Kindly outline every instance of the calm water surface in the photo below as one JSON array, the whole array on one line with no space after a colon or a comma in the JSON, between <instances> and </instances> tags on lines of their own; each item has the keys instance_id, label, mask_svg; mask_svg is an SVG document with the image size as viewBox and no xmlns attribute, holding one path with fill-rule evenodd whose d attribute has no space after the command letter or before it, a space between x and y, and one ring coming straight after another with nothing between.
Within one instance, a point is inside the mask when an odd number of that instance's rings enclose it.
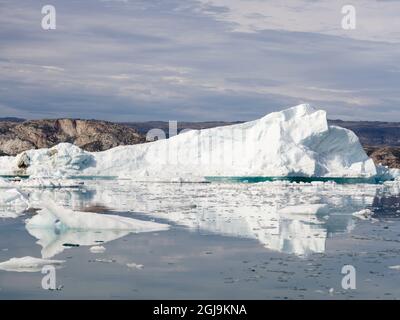
<instances>
[{"instance_id":1,"label":"calm water surface","mask_svg":"<svg viewBox=\"0 0 400 320\"><path fill-rule=\"evenodd\" d=\"M33 256L67 261L56 271L58 291L43 290L41 286L43 275L39 272L16 272L0 270L0 299L64 299L68 298L133 299L160 299L191 298L224 299L375 299L400 299L400 271L388 267L400 264L400 194L398 185L351 184L343 185L334 184L234 183L188 184L136 183L128 181L85 181L84 187L77 189L23 189L28 195L32 207L39 209L44 202L50 201L79 210L86 210L166 223L172 227L167 231L134 234L120 231L27 230L24 221L36 212L25 212L14 218L0 218L0 262L16 257ZM342 277L341 270L344 265L353 265L356 270L356 290L344 290L341 285ZM372 218L365 220L355 217L352 213L369 208L373 213ZM94 245L103 245L107 251L93 254L89 249ZM308 212L310 208L320 208L313 213ZM132 264L144 266L136 268Z\"/></svg>"}]
</instances>

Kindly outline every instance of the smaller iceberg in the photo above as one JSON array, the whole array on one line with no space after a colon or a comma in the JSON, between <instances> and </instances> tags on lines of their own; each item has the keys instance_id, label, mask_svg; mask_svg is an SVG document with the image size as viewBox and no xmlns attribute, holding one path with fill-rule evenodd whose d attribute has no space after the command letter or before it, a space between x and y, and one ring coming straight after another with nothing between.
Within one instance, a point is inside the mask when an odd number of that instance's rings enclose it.
<instances>
[{"instance_id":1,"label":"smaller iceberg","mask_svg":"<svg viewBox=\"0 0 400 320\"><path fill-rule=\"evenodd\" d=\"M32 257L28 256L20 258L11 258L10 260L0 263L0 270L18 272L40 272L44 266L48 265L59 266L66 261L62 260L51 260Z\"/></svg>"},{"instance_id":2,"label":"smaller iceberg","mask_svg":"<svg viewBox=\"0 0 400 320\"><path fill-rule=\"evenodd\" d=\"M37 242L42 248L41 255L45 258L50 258L62 252L68 247L67 244L83 246L97 246L123 237L131 233L137 233L161 231L169 229L169 225L148 221L144 221L126 217L122 217L117 215L101 214L90 212L84 212L74 211L57 205L54 203L50 202L33 217L26 220L26 228L29 233L38 240Z\"/></svg>"},{"instance_id":3,"label":"smaller iceberg","mask_svg":"<svg viewBox=\"0 0 400 320\"><path fill-rule=\"evenodd\" d=\"M170 227L167 225L149 221L144 221L116 215L101 214L90 212L83 212L75 211L59 206L50 202L32 218L26 220L27 228L53 228L55 227L60 230L72 229L79 230L124 230L136 233L143 232L149 232L166 230Z\"/></svg>"}]
</instances>

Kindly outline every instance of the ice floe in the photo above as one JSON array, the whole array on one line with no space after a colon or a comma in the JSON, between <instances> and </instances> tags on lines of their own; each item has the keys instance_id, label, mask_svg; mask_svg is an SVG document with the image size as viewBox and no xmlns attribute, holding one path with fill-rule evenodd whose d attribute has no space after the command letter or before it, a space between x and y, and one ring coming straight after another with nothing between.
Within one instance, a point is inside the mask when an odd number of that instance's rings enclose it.
<instances>
[{"instance_id":1,"label":"ice floe","mask_svg":"<svg viewBox=\"0 0 400 320\"><path fill-rule=\"evenodd\" d=\"M164 230L168 229L169 225L148 221L144 221L131 218L115 215L92 213L94 212L83 212L75 211L57 205L53 203L47 203L34 217L27 219L26 223L29 228L57 227L59 229L94 230L124 230L132 232L148 232Z\"/></svg>"},{"instance_id":2,"label":"ice floe","mask_svg":"<svg viewBox=\"0 0 400 320\"><path fill-rule=\"evenodd\" d=\"M26 229L30 235L37 239L36 243L42 247L41 254L43 258L51 258L69 248L72 246L66 246L66 244L81 246L96 246L100 243L103 244L126 236L130 233L129 231L113 230L103 230L99 231L95 230L77 230L69 229L61 231L55 228L45 228L31 227L27 224Z\"/></svg>"},{"instance_id":3,"label":"ice floe","mask_svg":"<svg viewBox=\"0 0 400 320\"><path fill-rule=\"evenodd\" d=\"M37 272L41 271L44 266L49 265L58 266L65 262L64 260L51 260L32 257L28 256L20 258L11 258L10 260L0 263L0 270L8 271L21 272Z\"/></svg>"},{"instance_id":4,"label":"ice floe","mask_svg":"<svg viewBox=\"0 0 400 320\"><path fill-rule=\"evenodd\" d=\"M18 216L29 208L29 201L28 196L19 190L15 188L6 190L0 188L0 218L14 218Z\"/></svg>"},{"instance_id":5,"label":"ice floe","mask_svg":"<svg viewBox=\"0 0 400 320\"><path fill-rule=\"evenodd\" d=\"M93 246L105 243L125 236L131 233L149 232L167 230L169 225L150 221L146 221L114 215L74 211L49 202L44 209L40 210L35 216L26 220L26 228L31 235L38 239L37 243L42 247L42 257L49 258L64 251L67 247L66 244L71 244L81 246Z\"/></svg>"},{"instance_id":6,"label":"ice floe","mask_svg":"<svg viewBox=\"0 0 400 320\"><path fill-rule=\"evenodd\" d=\"M84 184L83 182L79 182L69 179L54 179L34 178L30 178L28 179L19 181L17 185L21 188L75 188L79 188L83 186Z\"/></svg>"},{"instance_id":7,"label":"ice floe","mask_svg":"<svg viewBox=\"0 0 400 320\"><path fill-rule=\"evenodd\" d=\"M372 218L373 212L373 211L369 209L365 209L357 212L355 212L352 214L353 216L358 218L362 220L377 220Z\"/></svg>"},{"instance_id":8,"label":"ice floe","mask_svg":"<svg viewBox=\"0 0 400 320\"><path fill-rule=\"evenodd\" d=\"M144 268L145 267L141 264L137 264L133 262L125 264L128 265L126 266L132 269L139 269L139 270Z\"/></svg>"},{"instance_id":9,"label":"ice floe","mask_svg":"<svg viewBox=\"0 0 400 320\"><path fill-rule=\"evenodd\" d=\"M95 253L104 253L106 250L107 249L103 246L93 246L90 248L90 252Z\"/></svg>"}]
</instances>

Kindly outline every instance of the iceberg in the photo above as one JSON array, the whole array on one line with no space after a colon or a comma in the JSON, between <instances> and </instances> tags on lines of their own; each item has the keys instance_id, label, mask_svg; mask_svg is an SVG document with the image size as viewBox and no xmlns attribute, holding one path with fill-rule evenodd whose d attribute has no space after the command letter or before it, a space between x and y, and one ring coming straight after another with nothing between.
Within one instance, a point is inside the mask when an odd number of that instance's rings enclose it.
<instances>
[{"instance_id":1,"label":"iceberg","mask_svg":"<svg viewBox=\"0 0 400 320\"><path fill-rule=\"evenodd\" d=\"M62 207L50 202L34 216L26 221L27 228L53 228L55 227L60 230L74 229L75 230L117 230L128 231L136 233L143 232L149 232L166 230L170 227L168 225L149 221L144 221L120 216L116 215L102 214L91 212L83 212L75 211Z\"/></svg>"},{"instance_id":2,"label":"iceberg","mask_svg":"<svg viewBox=\"0 0 400 320\"><path fill-rule=\"evenodd\" d=\"M40 177L99 176L128 178L139 181L200 181L207 177L347 177L368 178L375 177L382 172L367 155L363 149L357 136L350 130L328 124L326 112L322 110L317 110L307 104L302 104L283 111L271 113L260 119L240 124L201 130L192 130L167 139L137 145L121 146L102 152L87 152L71 144L63 143L49 149L31 150L14 157L0 157L0 174L11 174L24 170L24 174Z\"/></svg>"},{"instance_id":3,"label":"iceberg","mask_svg":"<svg viewBox=\"0 0 400 320\"><path fill-rule=\"evenodd\" d=\"M91 212L84 212L74 211L57 205L50 201L33 217L25 220L28 233L37 239L37 243L42 247L41 253L43 258L50 258L62 252L67 248L65 244L75 244L81 246L90 246L96 250L105 250L102 246L93 247L100 243L104 244L111 241L121 238L131 233L136 233L160 231L169 229L169 225L148 221L144 221L131 218L123 217L117 215L99 214Z\"/></svg>"}]
</instances>

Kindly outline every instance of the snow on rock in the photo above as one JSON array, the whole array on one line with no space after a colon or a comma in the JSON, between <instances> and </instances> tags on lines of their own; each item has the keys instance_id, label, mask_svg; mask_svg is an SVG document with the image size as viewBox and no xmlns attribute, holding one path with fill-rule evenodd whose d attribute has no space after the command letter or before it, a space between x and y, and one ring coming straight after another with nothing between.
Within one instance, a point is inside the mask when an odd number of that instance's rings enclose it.
<instances>
[{"instance_id":1,"label":"snow on rock","mask_svg":"<svg viewBox=\"0 0 400 320\"><path fill-rule=\"evenodd\" d=\"M0 156L0 172L9 171L16 172L21 170L30 175L52 177L74 175L115 176L140 180L174 181L199 180L207 176L299 176L322 177L372 177L377 175L377 168L372 160L365 153L356 135L351 131L340 127L328 125L326 111L312 109L307 103L283 111L271 113L261 119L236 125L200 130L192 130L164 140L129 146L120 146L106 151L93 153L86 152L71 144L63 143L49 149L31 150L14 158Z\"/></svg>"},{"instance_id":2,"label":"snow on rock","mask_svg":"<svg viewBox=\"0 0 400 320\"><path fill-rule=\"evenodd\" d=\"M31 218L26 220L27 226L29 228L48 228L46 227L53 228L55 227L61 230L69 229L86 230L126 230L132 232L149 232L169 229L168 225L148 221L144 221L115 215L101 214L90 212L82 212L70 210L50 202L44 206L44 209L40 210L38 214Z\"/></svg>"},{"instance_id":3,"label":"snow on rock","mask_svg":"<svg viewBox=\"0 0 400 320\"><path fill-rule=\"evenodd\" d=\"M28 256L20 258L11 258L10 260L0 263L0 270L19 272L38 272L42 270L43 266L50 265L54 265L58 266L65 262L64 260L51 260L36 258Z\"/></svg>"}]
</instances>

